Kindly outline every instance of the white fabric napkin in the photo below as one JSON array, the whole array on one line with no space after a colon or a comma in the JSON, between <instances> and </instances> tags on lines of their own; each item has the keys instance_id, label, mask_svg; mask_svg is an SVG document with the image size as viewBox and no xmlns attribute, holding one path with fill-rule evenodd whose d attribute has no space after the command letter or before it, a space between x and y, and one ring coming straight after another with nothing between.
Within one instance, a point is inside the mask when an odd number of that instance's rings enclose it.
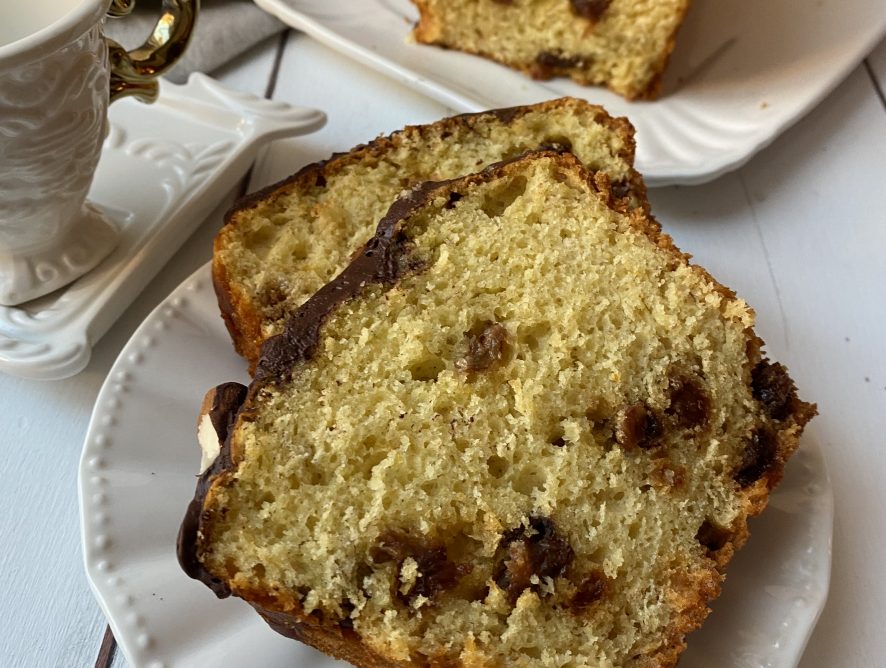
<instances>
[{"instance_id":1,"label":"white fabric napkin","mask_svg":"<svg viewBox=\"0 0 886 668\"><path fill-rule=\"evenodd\" d=\"M180 61L165 77L177 83L184 82L190 73L197 71L209 73L241 53L270 36L285 29L285 25L260 9L249 0L202 0L195 30L188 48ZM128 16L117 19L107 19L104 33L128 49L140 46L150 34L160 14L160 0L137 0L136 9Z\"/></svg>"}]
</instances>

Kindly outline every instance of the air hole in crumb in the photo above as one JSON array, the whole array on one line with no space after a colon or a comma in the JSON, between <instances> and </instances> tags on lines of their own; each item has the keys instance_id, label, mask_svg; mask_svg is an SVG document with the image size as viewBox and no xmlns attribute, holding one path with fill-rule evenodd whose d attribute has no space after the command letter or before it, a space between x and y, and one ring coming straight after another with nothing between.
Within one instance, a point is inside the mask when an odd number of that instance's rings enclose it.
<instances>
[{"instance_id":1,"label":"air hole in crumb","mask_svg":"<svg viewBox=\"0 0 886 668\"><path fill-rule=\"evenodd\" d=\"M245 235L244 245L261 255L263 250L267 250L270 246L270 242L276 237L277 231L274 227L264 224Z\"/></svg>"},{"instance_id":2,"label":"air hole in crumb","mask_svg":"<svg viewBox=\"0 0 886 668\"><path fill-rule=\"evenodd\" d=\"M353 629L353 621L351 617L355 607L351 601L347 599L343 599L340 603L341 617L338 621L339 626L344 629Z\"/></svg>"},{"instance_id":3,"label":"air hole in crumb","mask_svg":"<svg viewBox=\"0 0 886 668\"><path fill-rule=\"evenodd\" d=\"M454 191L449 194L447 202L444 207L446 209L453 209L458 201L460 201L463 196L459 193Z\"/></svg>"},{"instance_id":4,"label":"air hole in crumb","mask_svg":"<svg viewBox=\"0 0 886 668\"><path fill-rule=\"evenodd\" d=\"M520 176L511 179L507 183L486 195L482 203L481 207L484 213L490 218L494 218L499 216L518 198L524 193L527 185L527 178Z\"/></svg>"},{"instance_id":5,"label":"air hole in crumb","mask_svg":"<svg viewBox=\"0 0 886 668\"><path fill-rule=\"evenodd\" d=\"M363 478L367 480L371 479L375 467L385 459L388 453L384 448L379 448L375 436L367 436L360 444L359 448L363 455L362 468Z\"/></svg>"},{"instance_id":6,"label":"air hole in crumb","mask_svg":"<svg viewBox=\"0 0 886 668\"><path fill-rule=\"evenodd\" d=\"M455 529L447 543L447 554L452 561L459 563L465 563L476 559L478 555L482 553L484 545L482 541L478 540L467 534L466 529Z\"/></svg>"},{"instance_id":7,"label":"air hole in crumb","mask_svg":"<svg viewBox=\"0 0 886 668\"><path fill-rule=\"evenodd\" d=\"M606 422L612 417L613 410L603 398L597 397L590 400L585 411L585 416L587 420L598 425Z\"/></svg>"},{"instance_id":8,"label":"air hole in crumb","mask_svg":"<svg viewBox=\"0 0 886 668\"><path fill-rule=\"evenodd\" d=\"M282 310L287 297L287 287L276 281L272 281L262 287L259 296L259 301L266 310L269 317L279 317L283 314Z\"/></svg>"},{"instance_id":9,"label":"air hole in crumb","mask_svg":"<svg viewBox=\"0 0 886 668\"><path fill-rule=\"evenodd\" d=\"M710 553L715 553L724 547L728 541L731 535L729 531L710 520L705 520L700 527L696 535L696 540Z\"/></svg>"},{"instance_id":10,"label":"air hole in crumb","mask_svg":"<svg viewBox=\"0 0 886 668\"><path fill-rule=\"evenodd\" d=\"M300 482L299 486L308 485L322 485L328 483L328 473L320 468L310 461L307 461L302 464L301 472L299 476Z\"/></svg>"},{"instance_id":11,"label":"air hole in crumb","mask_svg":"<svg viewBox=\"0 0 886 668\"><path fill-rule=\"evenodd\" d=\"M537 661L541 661L542 655L541 648L537 646L525 646L521 648L521 654Z\"/></svg>"},{"instance_id":12,"label":"air hole in crumb","mask_svg":"<svg viewBox=\"0 0 886 668\"><path fill-rule=\"evenodd\" d=\"M528 325L522 325L518 328L517 337L517 343L520 348L525 347L532 351L536 351L543 347L547 340L551 332L551 328L549 324L545 322Z\"/></svg>"},{"instance_id":13,"label":"air hole in crumb","mask_svg":"<svg viewBox=\"0 0 886 668\"><path fill-rule=\"evenodd\" d=\"M265 575L265 569L264 565L259 563L260 564L254 564L251 569L253 576L257 578L263 578Z\"/></svg>"},{"instance_id":14,"label":"air hole in crumb","mask_svg":"<svg viewBox=\"0 0 886 668\"><path fill-rule=\"evenodd\" d=\"M512 483L513 489L519 493L529 496L537 489L542 488L546 481L544 473L536 468L530 466L523 469L515 476Z\"/></svg>"},{"instance_id":15,"label":"air hole in crumb","mask_svg":"<svg viewBox=\"0 0 886 668\"><path fill-rule=\"evenodd\" d=\"M493 455L488 458L486 462L489 473L491 476L497 479L502 477L508 470L509 466L509 462L504 458L497 455Z\"/></svg>"},{"instance_id":16,"label":"air hole in crumb","mask_svg":"<svg viewBox=\"0 0 886 668\"><path fill-rule=\"evenodd\" d=\"M608 555L606 548L602 546L595 549L587 555L587 560L594 563L603 563Z\"/></svg>"},{"instance_id":17,"label":"air hole in crumb","mask_svg":"<svg viewBox=\"0 0 886 668\"><path fill-rule=\"evenodd\" d=\"M561 426L557 426L549 435L548 438L548 442L552 445L559 448L564 446L568 443L565 439L565 434L563 429Z\"/></svg>"},{"instance_id":18,"label":"air hole in crumb","mask_svg":"<svg viewBox=\"0 0 886 668\"><path fill-rule=\"evenodd\" d=\"M446 367L445 363L437 356L429 355L411 363L408 368L413 380L420 381L436 381L439 375Z\"/></svg>"}]
</instances>

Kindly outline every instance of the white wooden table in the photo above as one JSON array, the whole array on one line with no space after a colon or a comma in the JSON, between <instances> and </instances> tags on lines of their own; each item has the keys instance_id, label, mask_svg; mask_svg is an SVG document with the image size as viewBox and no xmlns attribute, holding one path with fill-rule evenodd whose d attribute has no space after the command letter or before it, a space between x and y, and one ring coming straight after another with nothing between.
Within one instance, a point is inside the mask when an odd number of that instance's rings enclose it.
<instances>
[{"instance_id":1,"label":"white wooden table","mask_svg":"<svg viewBox=\"0 0 886 668\"><path fill-rule=\"evenodd\" d=\"M886 46L884 42L823 104L742 169L705 186L651 191L654 212L679 245L756 307L760 331L775 358L788 364L805 398L818 402L820 413L805 436L824 447L836 493L833 574L829 602L801 664L802 668L869 668L886 665L886 482L886 98ZM91 408L108 369L136 326L167 293L210 257L211 240L234 193L230 194L96 347L89 367L77 377L51 384L0 376L0 482L1 595L0 666L124 666L85 578L80 551L76 480L78 459ZM247 187L251 190L287 175L301 165L407 124L436 120L449 110L293 32L267 42L214 75L232 87L328 111L329 125L307 139L282 141L270 147L256 164Z\"/></svg>"}]
</instances>

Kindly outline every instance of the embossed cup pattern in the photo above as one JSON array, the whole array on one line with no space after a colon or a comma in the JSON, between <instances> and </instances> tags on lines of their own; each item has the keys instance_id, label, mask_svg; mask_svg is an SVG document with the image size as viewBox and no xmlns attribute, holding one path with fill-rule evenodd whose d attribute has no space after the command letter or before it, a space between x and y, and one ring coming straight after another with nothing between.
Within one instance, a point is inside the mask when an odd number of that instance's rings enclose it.
<instances>
[{"instance_id":1,"label":"embossed cup pattern","mask_svg":"<svg viewBox=\"0 0 886 668\"><path fill-rule=\"evenodd\" d=\"M110 76L107 49L98 23L65 46L23 66L0 69L0 243L0 304L16 304L46 293L69 282L97 264L114 247L116 232L113 225L85 201L99 157L106 128Z\"/></svg>"}]
</instances>

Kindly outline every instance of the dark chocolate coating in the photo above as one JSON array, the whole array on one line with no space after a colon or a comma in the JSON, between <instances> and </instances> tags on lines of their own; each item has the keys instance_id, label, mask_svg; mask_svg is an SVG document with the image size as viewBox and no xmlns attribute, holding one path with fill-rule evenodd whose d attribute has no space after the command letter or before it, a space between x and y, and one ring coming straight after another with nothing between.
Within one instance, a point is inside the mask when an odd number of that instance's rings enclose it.
<instances>
[{"instance_id":1,"label":"dark chocolate coating","mask_svg":"<svg viewBox=\"0 0 886 668\"><path fill-rule=\"evenodd\" d=\"M230 450L228 436L237 414L247 395L247 387L239 383L227 382L216 387L212 405L208 414L221 444L219 455L213 463L199 478L194 498L189 504L177 538L177 556L180 564L187 575L204 583L221 599L231 594L226 585L207 571L197 557L196 550L200 518L204 500L213 479L217 474L231 467Z\"/></svg>"},{"instance_id":2,"label":"dark chocolate coating","mask_svg":"<svg viewBox=\"0 0 886 668\"><path fill-rule=\"evenodd\" d=\"M373 283L393 283L400 275L403 263L399 261L405 247L397 223L407 217L427 200L431 192L448 182L427 182L417 186L394 202L388 212L380 221L375 234L341 274L318 291L290 317L283 332L268 339L262 346L262 353L256 372L256 381L286 380L297 363L309 360L318 342L321 326L328 316L338 305L359 295L366 285Z\"/></svg>"}]
</instances>

